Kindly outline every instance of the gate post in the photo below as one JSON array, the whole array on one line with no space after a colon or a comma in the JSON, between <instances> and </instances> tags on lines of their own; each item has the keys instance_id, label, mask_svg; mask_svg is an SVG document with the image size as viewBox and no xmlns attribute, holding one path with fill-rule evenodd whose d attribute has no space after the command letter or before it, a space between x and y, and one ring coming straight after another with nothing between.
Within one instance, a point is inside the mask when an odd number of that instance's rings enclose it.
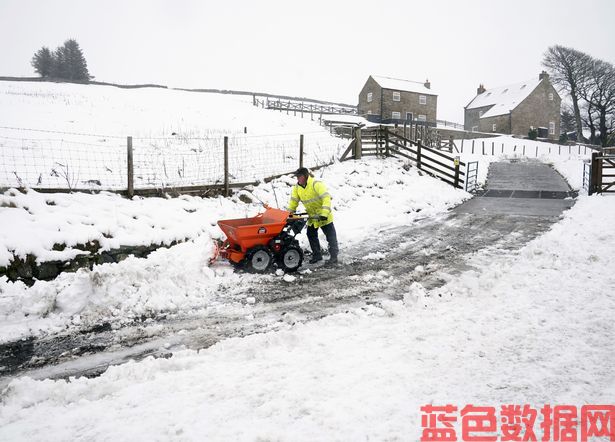
<instances>
[{"instance_id":1,"label":"gate post","mask_svg":"<svg viewBox=\"0 0 615 442\"><path fill-rule=\"evenodd\" d=\"M422 143L421 139L418 139L417 142L417 169L421 170L421 149Z\"/></svg>"},{"instance_id":2,"label":"gate post","mask_svg":"<svg viewBox=\"0 0 615 442\"><path fill-rule=\"evenodd\" d=\"M389 149L389 131L388 127L385 126L385 157L389 157L390 156Z\"/></svg>"},{"instance_id":3,"label":"gate post","mask_svg":"<svg viewBox=\"0 0 615 442\"><path fill-rule=\"evenodd\" d=\"M457 155L454 159L454 164L455 168L454 175L454 187L457 188L459 187L460 164L459 158ZM467 177L466 175L466 179L467 181Z\"/></svg>"},{"instance_id":4,"label":"gate post","mask_svg":"<svg viewBox=\"0 0 615 442\"><path fill-rule=\"evenodd\" d=\"M601 167L601 162L598 158L599 152L593 152L591 160L591 172L590 183L588 193L590 195L594 193L601 193L602 180Z\"/></svg>"},{"instance_id":5,"label":"gate post","mask_svg":"<svg viewBox=\"0 0 615 442\"><path fill-rule=\"evenodd\" d=\"M355 133L355 140L354 155L354 159L357 160L361 159L362 155L362 141L361 128L356 128Z\"/></svg>"}]
</instances>

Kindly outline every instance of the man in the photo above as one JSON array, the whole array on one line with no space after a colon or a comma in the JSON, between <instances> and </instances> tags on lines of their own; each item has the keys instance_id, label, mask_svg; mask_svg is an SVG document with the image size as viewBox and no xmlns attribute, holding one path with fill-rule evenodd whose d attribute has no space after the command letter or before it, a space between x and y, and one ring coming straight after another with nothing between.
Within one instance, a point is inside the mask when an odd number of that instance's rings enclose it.
<instances>
[{"instance_id":1,"label":"man","mask_svg":"<svg viewBox=\"0 0 615 442\"><path fill-rule=\"evenodd\" d=\"M312 257L309 261L310 264L315 264L323 259L320 245L318 237L318 229L321 228L327 240L329 246L330 258L327 264L336 264L338 261L338 247L336 231L333 222L333 214L331 208L331 198L324 183L315 179L310 173L307 168L301 167L294 174L297 178L297 184L293 186L290 201L288 207L288 211L295 212L300 202L302 202L308 215L308 220L307 235L312 252Z\"/></svg>"}]
</instances>

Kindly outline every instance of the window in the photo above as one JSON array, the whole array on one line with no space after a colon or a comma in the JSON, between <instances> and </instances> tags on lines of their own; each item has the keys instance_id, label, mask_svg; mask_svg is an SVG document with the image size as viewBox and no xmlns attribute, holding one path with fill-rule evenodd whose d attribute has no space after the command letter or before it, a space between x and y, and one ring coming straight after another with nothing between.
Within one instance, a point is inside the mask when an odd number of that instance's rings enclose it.
<instances>
[{"instance_id":1,"label":"window","mask_svg":"<svg viewBox=\"0 0 615 442\"><path fill-rule=\"evenodd\" d=\"M420 121L426 121L426 115L419 114L417 118Z\"/></svg>"},{"instance_id":2,"label":"window","mask_svg":"<svg viewBox=\"0 0 615 442\"><path fill-rule=\"evenodd\" d=\"M549 134L551 135L555 135L555 123L553 122L549 122Z\"/></svg>"},{"instance_id":3,"label":"window","mask_svg":"<svg viewBox=\"0 0 615 442\"><path fill-rule=\"evenodd\" d=\"M502 92L502 94L506 93L508 90L509 89L504 89Z\"/></svg>"},{"instance_id":4,"label":"window","mask_svg":"<svg viewBox=\"0 0 615 442\"><path fill-rule=\"evenodd\" d=\"M401 119L401 113L399 112L392 112L392 119L399 119L397 120Z\"/></svg>"},{"instance_id":5,"label":"window","mask_svg":"<svg viewBox=\"0 0 615 442\"><path fill-rule=\"evenodd\" d=\"M473 126L471 131L474 132L478 132L478 126Z\"/></svg>"},{"instance_id":6,"label":"window","mask_svg":"<svg viewBox=\"0 0 615 442\"><path fill-rule=\"evenodd\" d=\"M554 96L553 93L549 93L548 96L549 101L553 101L554 100Z\"/></svg>"},{"instance_id":7,"label":"window","mask_svg":"<svg viewBox=\"0 0 615 442\"><path fill-rule=\"evenodd\" d=\"M367 95L367 103L372 102L373 98L373 94L372 92L368 92Z\"/></svg>"},{"instance_id":8,"label":"window","mask_svg":"<svg viewBox=\"0 0 615 442\"><path fill-rule=\"evenodd\" d=\"M525 84L521 86L520 89L524 89L526 86L526 84Z\"/></svg>"},{"instance_id":9,"label":"window","mask_svg":"<svg viewBox=\"0 0 615 442\"><path fill-rule=\"evenodd\" d=\"M400 101L400 92L393 92L393 101Z\"/></svg>"},{"instance_id":10,"label":"window","mask_svg":"<svg viewBox=\"0 0 615 442\"><path fill-rule=\"evenodd\" d=\"M420 95L419 98L419 104L424 105L426 105L427 99L425 95Z\"/></svg>"},{"instance_id":11,"label":"window","mask_svg":"<svg viewBox=\"0 0 615 442\"><path fill-rule=\"evenodd\" d=\"M479 110L479 118L482 117L483 113L482 109L480 112Z\"/></svg>"},{"instance_id":12,"label":"window","mask_svg":"<svg viewBox=\"0 0 615 442\"><path fill-rule=\"evenodd\" d=\"M492 131L495 132L496 132L496 126L495 122L492 126Z\"/></svg>"},{"instance_id":13,"label":"window","mask_svg":"<svg viewBox=\"0 0 615 442\"><path fill-rule=\"evenodd\" d=\"M412 121L413 119L413 113L411 112L406 112L406 121Z\"/></svg>"},{"instance_id":14,"label":"window","mask_svg":"<svg viewBox=\"0 0 615 442\"><path fill-rule=\"evenodd\" d=\"M369 109L367 112L367 115L371 115L372 113L371 109L370 111Z\"/></svg>"}]
</instances>

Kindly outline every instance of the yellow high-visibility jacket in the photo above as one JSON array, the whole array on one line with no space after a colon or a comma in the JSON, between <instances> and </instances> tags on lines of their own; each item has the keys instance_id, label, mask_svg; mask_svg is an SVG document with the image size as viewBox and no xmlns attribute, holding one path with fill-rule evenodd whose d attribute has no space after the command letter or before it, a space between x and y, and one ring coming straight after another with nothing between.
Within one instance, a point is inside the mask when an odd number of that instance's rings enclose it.
<instances>
[{"instance_id":1,"label":"yellow high-visibility jacket","mask_svg":"<svg viewBox=\"0 0 615 442\"><path fill-rule=\"evenodd\" d=\"M318 228L333 222L333 213L331 209L331 197L324 183L308 176L307 182L305 188L297 184L293 186L290 201L288 207L288 211L295 212L300 202L302 203L309 217L308 224ZM327 219L321 221L317 218L324 215Z\"/></svg>"}]
</instances>

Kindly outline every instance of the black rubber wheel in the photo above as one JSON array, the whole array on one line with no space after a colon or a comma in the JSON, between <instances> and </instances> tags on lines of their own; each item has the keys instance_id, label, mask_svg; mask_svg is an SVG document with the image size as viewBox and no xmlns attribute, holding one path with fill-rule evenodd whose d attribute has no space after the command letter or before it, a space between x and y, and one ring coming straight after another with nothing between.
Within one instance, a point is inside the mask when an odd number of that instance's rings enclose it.
<instances>
[{"instance_id":1,"label":"black rubber wheel","mask_svg":"<svg viewBox=\"0 0 615 442\"><path fill-rule=\"evenodd\" d=\"M297 271L300 267L302 263L303 259L303 252L298 246L292 245L283 249L280 253L278 259L278 266L286 272L292 272Z\"/></svg>"},{"instance_id":2,"label":"black rubber wheel","mask_svg":"<svg viewBox=\"0 0 615 442\"><path fill-rule=\"evenodd\" d=\"M267 272L270 268L273 262L273 256L267 248L260 246L254 248L250 249L246 255L245 262L245 267L247 271L255 273L263 273Z\"/></svg>"}]
</instances>

